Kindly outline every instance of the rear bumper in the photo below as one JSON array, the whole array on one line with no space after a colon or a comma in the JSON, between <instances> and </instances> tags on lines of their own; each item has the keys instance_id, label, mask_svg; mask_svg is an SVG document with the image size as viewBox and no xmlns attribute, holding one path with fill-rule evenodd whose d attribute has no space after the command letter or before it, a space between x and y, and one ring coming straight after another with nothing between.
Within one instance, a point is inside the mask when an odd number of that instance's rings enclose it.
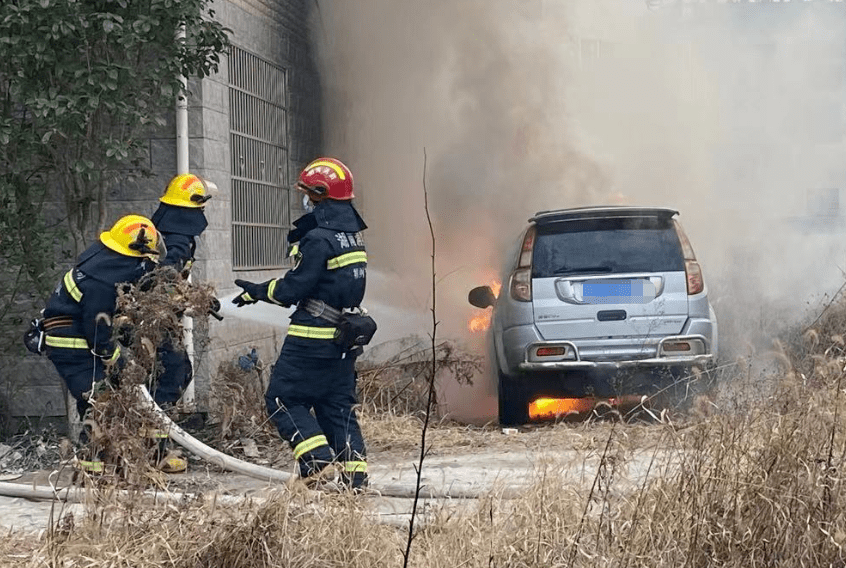
<instances>
[{"instance_id":1,"label":"rear bumper","mask_svg":"<svg viewBox=\"0 0 846 568\"><path fill-rule=\"evenodd\" d=\"M696 365L707 366L714 363L715 357L710 351L709 341L702 335L669 336L661 339L651 346L644 346L635 353L630 349L609 349L599 353L592 349L590 355L583 354L577 345L569 341L544 341L534 342L526 346L522 362L518 365L519 371L553 371L599 369L618 369L622 368L692 366ZM679 342L689 342L700 347L690 354L666 354L665 345ZM540 357L536 355L538 348L562 348L566 348L566 355L553 357Z\"/></svg>"},{"instance_id":2,"label":"rear bumper","mask_svg":"<svg viewBox=\"0 0 846 568\"><path fill-rule=\"evenodd\" d=\"M552 371L598 369L613 369L647 367L693 366L697 365L708 366L714 362L714 355L701 355L703 356L660 358L654 358L638 360L616 361L565 361L544 363L540 362L524 362L519 365L520 371Z\"/></svg>"}]
</instances>

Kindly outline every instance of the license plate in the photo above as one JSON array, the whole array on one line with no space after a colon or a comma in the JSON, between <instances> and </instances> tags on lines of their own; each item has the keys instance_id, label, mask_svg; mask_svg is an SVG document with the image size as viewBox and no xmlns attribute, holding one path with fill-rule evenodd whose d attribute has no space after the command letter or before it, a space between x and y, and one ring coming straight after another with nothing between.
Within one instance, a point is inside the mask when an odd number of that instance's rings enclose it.
<instances>
[{"instance_id":1,"label":"license plate","mask_svg":"<svg viewBox=\"0 0 846 568\"><path fill-rule=\"evenodd\" d=\"M632 296L632 280L619 280L611 282L603 281L583 282L583 297L600 298L610 297L619 298Z\"/></svg>"}]
</instances>

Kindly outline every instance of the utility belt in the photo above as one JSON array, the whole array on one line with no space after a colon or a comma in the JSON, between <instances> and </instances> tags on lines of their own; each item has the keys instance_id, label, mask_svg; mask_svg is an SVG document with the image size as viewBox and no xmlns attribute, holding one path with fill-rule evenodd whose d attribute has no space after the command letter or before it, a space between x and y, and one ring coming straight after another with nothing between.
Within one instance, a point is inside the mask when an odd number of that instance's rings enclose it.
<instances>
[{"instance_id":1,"label":"utility belt","mask_svg":"<svg viewBox=\"0 0 846 568\"><path fill-rule=\"evenodd\" d=\"M80 337L54 335L50 333L60 329L73 327L75 322L73 318L69 316L56 316L39 320L32 320L30 332L39 331L40 335L37 353L43 352L44 347L60 348L67 349L91 349L85 337Z\"/></svg>"},{"instance_id":2,"label":"utility belt","mask_svg":"<svg viewBox=\"0 0 846 568\"><path fill-rule=\"evenodd\" d=\"M321 300L311 299L300 300L296 307L304 310L312 316L321 318L333 325L339 325L343 311L330 306Z\"/></svg>"},{"instance_id":3,"label":"utility belt","mask_svg":"<svg viewBox=\"0 0 846 568\"><path fill-rule=\"evenodd\" d=\"M52 335L51 332L59 329L72 327L74 324L74 319L68 316L54 316L56 317L46 318L42 321L42 327L44 334L44 345L55 348L76 349L90 349L87 340L83 337L62 336Z\"/></svg>"},{"instance_id":4,"label":"utility belt","mask_svg":"<svg viewBox=\"0 0 846 568\"><path fill-rule=\"evenodd\" d=\"M73 318L66 316L55 316L57 317L46 318L42 320L42 326L45 332L49 332L60 328L67 327L71 327L74 322Z\"/></svg>"},{"instance_id":5,"label":"utility belt","mask_svg":"<svg viewBox=\"0 0 846 568\"><path fill-rule=\"evenodd\" d=\"M76 337L52 335L48 332L63 328L72 327L74 319L67 317L44 318L46 319L37 318L33 319L23 338L25 347L34 354L43 354L46 347L69 349L82 349L89 350L88 341L83 337Z\"/></svg>"},{"instance_id":6,"label":"utility belt","mask_svg":"<svg viewBox=\"0 0 846 568\"><path fill-rule=\"evenodd\" d=\"M323 300L307 299L299 302L297 306L316 318L321 318L336 327L332 328L321 328L294 324L289 327L289 335L318 339L330 339L345 349L353 349L365 346L372 340L377 328L375 321L367 314L366 310L360 307L341 310L328 305Z\"/></svg>"}]
</instances>

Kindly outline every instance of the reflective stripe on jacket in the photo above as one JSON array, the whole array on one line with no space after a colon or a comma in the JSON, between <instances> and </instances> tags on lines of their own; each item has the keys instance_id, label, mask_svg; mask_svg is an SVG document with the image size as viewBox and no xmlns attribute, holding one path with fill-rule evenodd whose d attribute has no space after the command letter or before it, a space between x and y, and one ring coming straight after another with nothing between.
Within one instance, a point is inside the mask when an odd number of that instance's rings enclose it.
<instances>
[{"instance_id":1,"label":"reflective stripe on jacket","mask_svg":"<svg viewBox=\"0 0 846 568\"><path fill-rule=\"evenodd\" d=\"M291 324L288 329L288 335L298 337L313 339L332 340L336 337L338 330L334 327L320 327Z\"/></svg>"},{"instance_id":2,"label":"reflective stripe on jacket","mask_svg":"<svg viewBox=\"0 0 846 568\"><path fill-rule=\"evenodd\" d=\"M337 310L360 306L365 292L367 255L361 232L367 227L350 202L325 200L316 205L314 212L298 219L292 232L297 240L291 242L298 246L299 263L283 277L267 283L267 297L269 301L286 306L295 305L303 299L318 299ZM302 308L297 308L292 314L288 333L282 351L311 358L339 358L345 355L343 348L334 342L336 328L323 319L311 315Z\"/></svg>"},{"instance_id":3,"label":"reflective stripe on jacket","mask_svg":"<svg viewBox=\"0 0 846 568\"><path fill-rule=\"evenodd\" d=\"M63 283L66 290L73 300L79 303L83 299L83 294L78 287L74 279L73 274L74 270L70 269L65 275L63 279Z\"/></svg>"},{"instance_id":4,"label":"reflective stripe on jacket","mask_svg":"<svg viewBox=\"0 0 846 568\"><path fill-rule=\"evenodd\" d=\"M45 344L50 347L58 348L79 349L89 349L88 341L85 338L69 337L46 335L45 340Z\"/></svg>"}]
</instances>

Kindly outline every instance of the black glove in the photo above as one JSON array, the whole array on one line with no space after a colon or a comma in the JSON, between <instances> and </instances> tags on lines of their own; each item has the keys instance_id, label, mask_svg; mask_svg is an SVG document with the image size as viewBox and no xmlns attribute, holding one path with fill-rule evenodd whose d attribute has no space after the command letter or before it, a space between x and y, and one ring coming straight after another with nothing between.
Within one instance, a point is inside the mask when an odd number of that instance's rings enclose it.
<instances>
[{"instance_id":1,"label":"black glove","mask_svg":"<svg viewBox=\"0 0 846 568\"><path fill-rule=\"evenodd\" d=\"M261 299L266 296L266 292L262 289L262 285L243 280L235 280L235 284L243 289L244 292L236 296L231 302L238 307L243 307L244 305L257 303Z\"/></svg>"},{"instance_id":2,"label":"black glove","mask_svg":"<svg viewBox=\"0 0 846 568\"><path fill-rule=\"evenodd\" d=\"M139 291L143 292L147 292L151 290L155 285L157 281L157 276L155 272L148 272L138 280L137 286Z\"/></svg>"},{"instance_id":3,"label":"black glove","mask_svg":"<svg viewBox=\"0 0 846 568\"><path fill-rule=\"evenodd\" d=\"M185 280L189 279L191 269L195 260L192 258L185 261L185 262L180 272L180 276Z\"/></svg>"}]
</instances>

